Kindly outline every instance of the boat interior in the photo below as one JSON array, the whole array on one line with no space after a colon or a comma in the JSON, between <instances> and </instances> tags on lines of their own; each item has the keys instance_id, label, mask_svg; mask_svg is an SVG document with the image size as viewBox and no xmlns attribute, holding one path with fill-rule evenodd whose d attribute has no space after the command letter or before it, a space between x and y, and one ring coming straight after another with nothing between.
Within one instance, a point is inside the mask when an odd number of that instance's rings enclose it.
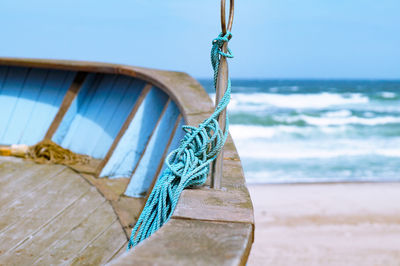
<instances>
[{"instance_id":1,"label":"boat interior","mask_svg":"<svg viewBox=\"0 0 400 266\"><path fill-rule=\"evenodd\" d=\"M205 91L194 79L183 73L162 71L117 65L71 61L0 58L0 144L4 147L17 144L34 145L44 140L49 140L77 154L89 156L89 163L81 165L38 164L31 160L0 155L0 265L103 264L113 261L124 253L129 235L157 178L163 170L166 155L178 146L184 134L182 124L198 124L212 111L213 105ZM184 191L173 218L169 223L141 246L149 245L158 251L167 252L170 260L177 261L171 254L181 254L180 250L188 248L166 244L162 241L172 241L173 237L165 237L163 233L181 231L182 236L204 231L203 226L217 237L221 234L236 239L237 245L233 248L221 243L220 247L235 251L227 261L224 257L224 263L245 262L251 246L254 232L254 225L251 201L246 188L240 161L233 143L229 137L225 154L230 178L225 178L223 185L227 190L216 193L209 189ZM125 257L131 262L150 259L140 256L139 246L134 259ZM201 240L207 234L197 234ZM224 230L231 226L235 232ZM165 245L161 249L155 243ZM155 242L150 240L163 236ZM167 250L176 247L176 252Z\"/></svg>"},{"instance_id":2,"label":"boat interior","mask_svg":"<svg viewBox=\"0 0 400 266\"><path fill-rule=\"evenodd\" d=\"M182 127L184 120L176 103L160 88L144 80L126 75L32 67L10 66L0 66L0 145L22 144L34 145L44 139L49 139L72 152L90 156L91 162L90 166L70 167L58 165L40 165L21 159L5 157L0 159L1 205L2 213L0 235L3 240L0 254L4 258L7 254L12 255L13 264L17 253L21 264L34 261L39 264L80 261L83 256L90 263L90 255L94 248L92 244L109 245L110 237L116 243L103 258L99 258L99 254L95 254L96 262L106 262L123 249L126 244L126 236L134 221L125 222L126 233L119 225L118 215L114 213L112 204L105 198L125 198L118 201L129 201L131 214L138 215L145 195L154 180L162 171L164 158L168 152L177 147L183 135ZM63 249L62 257L55 256L50 252L55 249ZM73 251L70 241L83 239L80 243L74 243ZM90 182L97 184L98 190L90 188ZM90 235L89 228L98 228ZM35 221L30 220L33 211L35 215ZM20 222L20 216L28 218ZM53 232L50 238L46 231ZM75 219L74 215L79 215L79 219Z\"/></svg>"}]
</instances>

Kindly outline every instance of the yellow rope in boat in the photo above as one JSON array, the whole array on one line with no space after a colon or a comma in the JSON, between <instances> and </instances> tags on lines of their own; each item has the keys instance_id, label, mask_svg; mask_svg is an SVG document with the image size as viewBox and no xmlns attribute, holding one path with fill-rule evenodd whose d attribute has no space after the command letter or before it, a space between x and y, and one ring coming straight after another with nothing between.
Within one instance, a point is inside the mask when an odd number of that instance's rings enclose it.
<instances>
[{"instance_id":1,"label":"yellow rope in boat","mask_svg":"<svg viewBox=\"0 0 400 266\"><path fill-rule=\"evenodd\" d=\"M50 140L44 140L34 145L29 147L28 151L25 157L34 161L37 163L43 164L50 163L68 165L72 165L80 163L81 164L85 164L89 162L89 157L85 155L76 154L68 149L63 148L57 144Z\"/></svg>"},{"instance_id":2,"label":"yellow rope in boat","mask_svg":"<svg viewBox=\"0 0 400 266\"><path fill-rule=\"evenodd\" d=\"M9 146L0 146L0 156L11 156L20 157L32 160L37 163L42 164L61 164L69 166L77 164L88 164L90 160L90 156L77 154L69 150L62 147L50 140L46 139L32 146L28 146L23 144L17 144Z\"/></svg>"}]
</instances>

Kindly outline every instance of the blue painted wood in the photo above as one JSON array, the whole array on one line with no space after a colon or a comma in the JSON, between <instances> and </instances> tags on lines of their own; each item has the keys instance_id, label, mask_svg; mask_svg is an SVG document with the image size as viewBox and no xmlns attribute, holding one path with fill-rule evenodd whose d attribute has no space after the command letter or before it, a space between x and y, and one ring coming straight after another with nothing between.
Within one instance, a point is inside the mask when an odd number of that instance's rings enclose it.
<instances>
[{"instance_id":1,"label":"blue painted wood","mask_svg":"<svg viewBox=\"0 0 400 266\"><path fill-rule=\"evenodd\" d=\"M8 130L7 127L14 109L28 73L30 69L24 68L16 67L9 70L6 78L3 84L0 99L0 144L9 145L13 143L3 138L4 134Z\"/></svg>"},{"instance_id":2,"label":"blue painted wood","mask_svg":"<svg viewBox=\"0 0 400 266\"><path fill-rule=\"evenodd\" d=\"M95 158L104 158L108 150L117 136L121 128L131 111L145 85L144 81L121 76L119 83L115 87L112 97L107 101L107 105L102 109L106 112L102 116L107 123L105 125L105 130L100 132L96 145L91 153ZM102 148L107 146L107 149Z\"/></svg>"},{"instance_id":3,"label":"blue painted wood","mask_svg":"<svg viewBox=\"0 0 400 266\"><path fill-rule=\"evenodd\" d=\"M158 168L166 148L166 146L171 136L174 126L179 114L179 110L174 102L170 101L154 132L136 169L125 192L125 195L133 197L142 197L146 193L157 173Z\"/></svg>"},{"instance_id":4,"label":"blue painted wood","mask_svg":"<svg viewBox=\"0 0 400 266\"><path fill-rule=\"evenodd\" d=\"M149 92L138 109L134 118L123 136L119 142L110 159L103 169L100 175L102 177L107 176L111 178L126 177L130 177L138 162L154 129L163 109L168 97L166 94L159 89L152 87Z\"/></svg>"},{"instance_id":5,"label":"blue painted wood","mask_svg":"<svg viewBox=\"0 0 400 266\"><path fill-rule=\"evenodd\" d=\"M166 154L166 156L175 149L179 147L181 140L183 140L184 134L185 136L185 132L182 128L183 125L185 125L184 120L185 119L181 118L172 140L168 148L168 150ZM157 178L159 178L162 174L166 167L166 164L164 163L160 172Z\"/></svg>"},{"instance_id":6,"label":"blue painted wood","mask_svg":"<svg viewBox=\"0 0 400 266\"><path fill-rule=\"evenodd\" d=\"M103 158L109 149L136 102L146 83L130 77L114 75L94 74L89 74L85 80L77 96L73 101L53 137L53 141L75 152L91 155L96 158ZM23 68L17 67L0 67L0 134L0 143L5 144L23 143L33 145L42 139L54 118L68 89L72 83L76 73L67 71ZM179 111L173 100L165 107L168 97L162 90L152 87L137 110L135 116L100 175L112 178L133 176L125 194L131 196L139 196L146 192L156 174L158 168L173 130ZM172 140L169 151L177 147L183 135L181 128L183 119Z\"/></svg>"},{"instance_id":7,"label":"blue painted wood","mask_svg":"<svg viewBox=\"0 0 400 266\"><path fill-rule=\"evenodd\" d=\"M1 93L3 88L3 84L7 76L8 71L8 67L2 66L0 66L0 95Z\"/></svg>"},{"instance_id":8,"label":"blue painted wood","mask_svg":"<svg viewBox=\"0 0 400 266\"><path fill-rule=\"evenodd\" d=\"M88 90L93 86L95 86L95 84L98 80L96 78L97 74L89 74L82 85L80 90L78 94L71 104L68 110L64 116L58 128L52 138L52 141L60 145L61 145L67 134L68 133L73 120L77 119L79 107L85 102L85 98Z\"/></svg>"},{"instance_id":9,"label":"blue painted wood","mask_svg":"<svg viewBox=\"0 0 400 266\"><path fill-rule=\"evenodd\" d=\"M71 72L55 70L50 70L45 83L36 102L35 107L31 113L20 138L19 143L30 145L32 145L43 139L54 118L57 113L62 101L76 74L76 72Z\"/></svg>"},{"instance_id":10,"label":"blue painted wood","mask_svg":"<svg viewBox=\"0 0 400 266\"><path fill-rule=\"evenodd\" d=\"M41 69L35 68L31 69L15 67L0 67L0 110L2 113L0 120L2 123L0 126L1 133L0 138L1 143L6 144L15 144L20 143L32 145L42 140L61 103L62 99L70 85L74 76L74 72Z\"/></svg>"},{"instance_id":11,"label":"blue painted wood","mask_svg":"<svg viewBox=\"0 0 400 266\"><path fill-rule=\"evenodd\" d=\"M78 105L78 114L72 122L70 127L61 145L77 153L86 154L93 156L90 152L97 143L93 143L92 134L96 134L96 132L104 130L104 122L99 115L104 104L112 90L116 80L116 75L104 75L100 77L100 82L94 84L98 86L89 87L86 96L83 100L82 105Z\"/></svg>"},{"instance_id":12,"label":"blue painted wood","mask_svg":"<svg viewBox=\"0 0 400 266\"><path fill-rule=\"evenodd\" d=\"M25 126L28 122L31 114L35 108L38 98L43 88L43 86L47 78L48 72L47 70L39 69L32 69L29 74L23 86L14 106L13 111L9 116L8 122L6 125L7 129L2 136L2 140L7 142L13 144L19 143L19 141L22 136Z\"/></svg>"},{"instance_id":13,"label":"blue painted wood","mask_svg":"<svg viewBox=\"0 0 400 266\"><path fill-rule=\"evenodd\" d=\"M61 123L53 138L56 143L77 153L86 154L96 158L104 158L132 108L145 84L144 82L127 76L107 75L89 75L67 113Z\"/></svg>"}]
</instances>

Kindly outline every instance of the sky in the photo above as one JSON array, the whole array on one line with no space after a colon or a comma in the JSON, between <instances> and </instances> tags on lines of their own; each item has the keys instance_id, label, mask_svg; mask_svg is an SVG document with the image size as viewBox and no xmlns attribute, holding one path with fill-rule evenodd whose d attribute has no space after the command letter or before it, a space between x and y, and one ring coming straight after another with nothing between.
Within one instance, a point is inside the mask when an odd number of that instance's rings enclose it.
<instances>
[{"instance_id":1,"label":"sky","mask_svg":"<svg viewBox=\"0 0 400 266\"><path fill-rule=\"evenodd\" d=\"M212 72L209 56L212 39L220 33L219 0L115 0L111 1L95 0L0 0L0 56L84 60L117 63L186 72L197 78L211 78ZM236 0L234 25L232 30L233 38L229 44L236 58L230 60L230 73L233 78L295 78L400 79L400 0Z\"/></svg>"}]
</instances>

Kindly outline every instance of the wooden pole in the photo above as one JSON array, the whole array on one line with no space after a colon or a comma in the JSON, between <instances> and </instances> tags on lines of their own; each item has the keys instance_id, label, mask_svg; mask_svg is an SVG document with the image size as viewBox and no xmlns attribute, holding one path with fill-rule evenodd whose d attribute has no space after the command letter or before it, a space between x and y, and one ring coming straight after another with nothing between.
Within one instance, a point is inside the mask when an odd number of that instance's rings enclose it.
<instances>
[{"instance_id":1,"label":"wooden pole","mask_svg":"<svg viewBox=\"0 0 400 266\"><path fill-rule=\"evenodd\" d=\"M227 59L223 56L221 57L218 70L218 74L216 88L216 99L215 103L218 104L225 93L228 83L228 77L229 75ZM224 150L222 148L218 156L212 165L211 180L211 188L216 189L221 189L221 181L223 173L223 157ZM225 36L226 32L231 30L233 22L234 6L234 0L230 0L230 7L228 24L228 28L227 28L225 16L225 0L221 0L221 24L222 32ZM219 125L222 131L225 132L226 126L226 108L219 114L218 119ZM227 53L227 47L229 43L225 42L222 48L222 53Z\"/></svg>"}]
</instances>

